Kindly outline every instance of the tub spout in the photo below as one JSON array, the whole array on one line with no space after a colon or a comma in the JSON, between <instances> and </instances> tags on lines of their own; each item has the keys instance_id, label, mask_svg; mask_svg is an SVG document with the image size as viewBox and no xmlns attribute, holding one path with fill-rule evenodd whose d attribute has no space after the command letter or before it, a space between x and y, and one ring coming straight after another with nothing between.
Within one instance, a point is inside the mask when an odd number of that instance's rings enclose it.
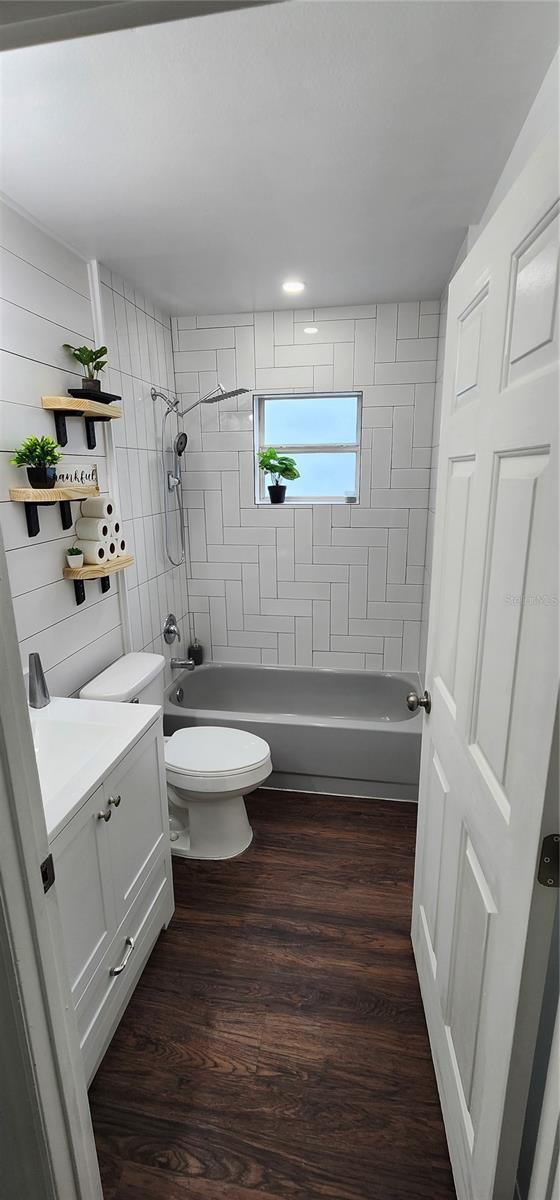
<instances>
[{"instance_id":1,"label":"tub spout","mask_svg":"<svg viewBox=\"0 0 560 1200\"><path fill-rule=\"evenodd\" d=\"M195 669L195 661L191 658L183 659L175 658L171 658L170 665L172 669L184 669L191 671Z\"/></svg>"}]
</instances>

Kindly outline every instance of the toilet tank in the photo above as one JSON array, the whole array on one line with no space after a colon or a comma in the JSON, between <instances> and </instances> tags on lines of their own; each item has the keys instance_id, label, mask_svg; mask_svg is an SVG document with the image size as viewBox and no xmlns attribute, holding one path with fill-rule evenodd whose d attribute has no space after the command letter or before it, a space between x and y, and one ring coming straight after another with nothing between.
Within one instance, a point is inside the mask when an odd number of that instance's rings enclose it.
<instances>
[{"instance_id":1,"label":"toilet tank","mask_svg":"<svg viewBox=\"0 0 560 1200\"><path fill-rule=\"evenodd\" d=\"M81 699L100 700L129 703L163 704L163 672L165 660L162 655L140 652L132 652L121 657L105 670L86 684L79 693Z\"/></svg>"}]
</instances>

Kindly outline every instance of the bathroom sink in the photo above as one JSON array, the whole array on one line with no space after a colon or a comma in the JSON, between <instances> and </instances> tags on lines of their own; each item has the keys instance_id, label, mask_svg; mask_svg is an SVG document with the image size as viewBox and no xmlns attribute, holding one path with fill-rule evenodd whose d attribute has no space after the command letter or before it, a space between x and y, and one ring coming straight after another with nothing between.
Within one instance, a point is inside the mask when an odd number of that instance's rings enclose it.
<instances>
[{"instance_id":1,"label":"bathroom sink","mask_svg":"<svg viewBox=\"0 0 560 1200\"><path fill-rule=\"evenodd\" d=\"M104 725L89 725L57 719L38 721L32 719L32 733L42 793L44 798L63 788L74 776L78 775L90 759L99 754L103 745L112 735L111 727Z\"/></svg>"},{"instance_id":2,"label":"bathroom sink","mask_svg":"<svg viewBox=\"0 0 560 1200\"><path fill-rule=\"evenodd\" d=\"M135 705L52 697L50 703L41 709L30 709L31 730L49 838L54 837L70 814L83 803L117 762L121 759L161 713L158 705Z\"/></svg>"}]
</instances>

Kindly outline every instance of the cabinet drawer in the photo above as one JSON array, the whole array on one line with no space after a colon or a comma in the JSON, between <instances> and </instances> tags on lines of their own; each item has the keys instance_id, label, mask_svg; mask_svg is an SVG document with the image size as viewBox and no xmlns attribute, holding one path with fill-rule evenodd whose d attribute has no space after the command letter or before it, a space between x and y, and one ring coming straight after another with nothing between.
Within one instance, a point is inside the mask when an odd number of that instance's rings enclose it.
<instances>
[{"instance_id":1,"label":"cabinet drawer","mask_svg":"<svg viewBox=\"0 0 560 1200\"><path fill-rule=\"evenodd\" d=\"M129 911L118 930L94 976L76 1007L77 1021L87 1080L91 1079L120 1018L138 978L152 943L162 926L170 919L173 903L165 855L156 861ZM126 957L126 964L119 974L111 974L111 970L121 965ZM133 948L127 943L126 938L133 938Z\"/></svg>"}]
</instances>

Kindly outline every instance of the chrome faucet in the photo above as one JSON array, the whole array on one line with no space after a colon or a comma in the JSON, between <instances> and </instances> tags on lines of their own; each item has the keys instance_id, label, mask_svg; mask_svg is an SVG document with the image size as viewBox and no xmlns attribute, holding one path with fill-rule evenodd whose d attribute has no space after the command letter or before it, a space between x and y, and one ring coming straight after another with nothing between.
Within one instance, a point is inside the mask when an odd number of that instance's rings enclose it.
<instances>
[{"instance_id":1,"label":"chrome faucet","mask_svg":"<svg viewBox=\"0 0 560 1200\"><path fill-rule=\"evenodd\" d=\"M170 663L170 667L173 669L184 669L191 671L195 669L196 664L192 658L183 659L175 658L171 658Z\"/></svg>"},{"instance_id":2,"label":"chrome faucet","mask_svg":"<svg viewBox=\"0 0 560 1200\"><path fill-rule=\"evenodd\" d=\"M47 706L50 702L50 697L40 657L38 653L29 653L29 703L32 708L39 709Z\"/></svg>"}]
</instances>

